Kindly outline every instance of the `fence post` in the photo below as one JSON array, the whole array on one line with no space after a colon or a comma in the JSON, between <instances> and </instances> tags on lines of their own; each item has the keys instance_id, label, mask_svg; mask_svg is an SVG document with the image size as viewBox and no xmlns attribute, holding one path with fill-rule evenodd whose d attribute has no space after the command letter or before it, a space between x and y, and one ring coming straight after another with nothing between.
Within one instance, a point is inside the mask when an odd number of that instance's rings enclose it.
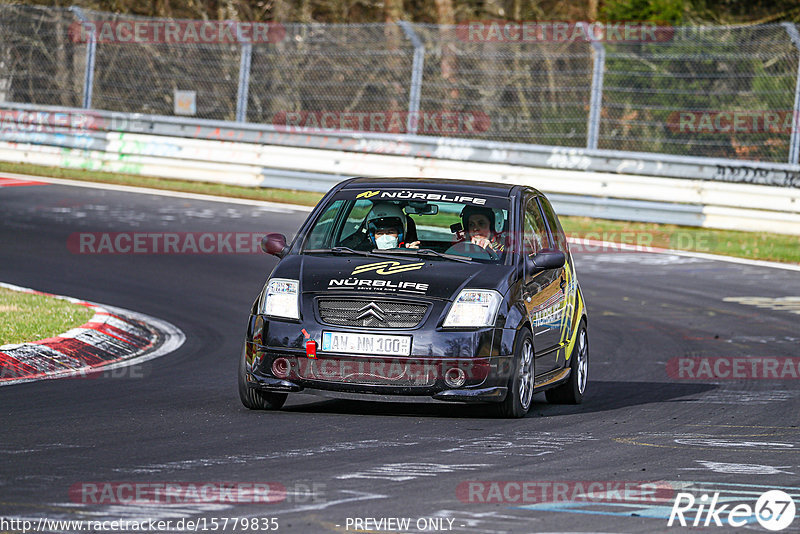
<instances>
[{"instance_id":1,"label":"fence post","mask_svg":"<svg viewBox=\"0 0 800 534\"><path fill-rule=\"evenodd\" d=\"M598 143L600 120L602 106L603 84L605 65L605 49L602 43L592 38L591 44L593 52L593 65L592 84L590 98L590 106L587 129L587 149L597 149ZM589 28L586 28L586 35L591 35Z\"/></svg>"},{"instance_id":2,"label":"fence post","mask_svg":"<svg viewBox=\"0 0 800 534\"><path fill-rule=\"evenodd\" d=\"M93 82L95 66L96 38L94 28L91 28L88 38L86 56L86 62L84 74L84 82L82 98L82 107L85 109L90 109L92 104ZM71 10L79 20L81 24L90 23L80 7L72 6L69 9Z\"/></svg>"},{"instance_id":3,"label":"fence post","mask_svg":"<svg viewBox=\"0 0 800 534\"><path fill-rule=\"evenodd\" d=\"M398 24L401 28L414 47L411 84L409 94L409 99L408 114L406 129L407 133L412 135L417 133L419 121L419 113L424 62L424 45L415 32L413 28L408 22L398 20Z\"/></svg>"},{"instance_id":4,"label":"fence post","mask_svg":"<svg viewBox=\"0 0 800 534\"><path fill-rule=\"evenodd\" d=\"M249 93L249 85L251 64L252 52L252 43L248 42L243 42L241 50L240 64L236 108L236 115L235 120L238 122L247 122L247 109Z\"/></svg>"},{"instance_id":5,"label":"fence post","mask_svg":"<svg viewBox=\"0 0 800 534\"><path fill-rule=\"evenodd\" d=\"M796 82L795 95L793 107L792 124L792 128L790 137L789 160L790 164L798 164L800 153L800 146L797 145L800 140L800 136L798 136L798 129L800 126L798 123L798 114L800 111L800 57L798 57L798 67L796 77ZM782 24L786 30L790 38L800 53L800 34L793 23L785 22Z\"/></svg>"}]
</instances>

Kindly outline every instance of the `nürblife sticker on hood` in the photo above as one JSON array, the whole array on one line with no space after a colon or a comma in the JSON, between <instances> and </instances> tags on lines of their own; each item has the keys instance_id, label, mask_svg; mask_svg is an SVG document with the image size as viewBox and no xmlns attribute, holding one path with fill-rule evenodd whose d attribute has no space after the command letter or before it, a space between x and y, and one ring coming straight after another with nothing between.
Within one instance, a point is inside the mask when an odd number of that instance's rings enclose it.
<instances>
[{"instance_id":1,"label":"n\u00fcrblife sticker on hood","mask_svg":"<svg viewBox=\"0 0 800 534\"><path fill-rule=\"evenodd\" d=\"M375 290L389 292L410 292L420 294L425 294L430 284L407 281L399 281L399 282L387 280L351 278L335 279L329 280L328 290L344 289L357 290Z\"/></svg>"},{"instance_id":2,"label":"n\u00fcrblife sticker on hood","mask_svg":"<svg viewBox=\"0 0 800 534\"><path fill-rule=\"evenodd\" d=\"M410 281L395 281L383 279L366 279L351 277L329 280L328 289L361 289L394 292L402 291L423 294L427 292L429 284ZM351 276L363 273L371 273L383 275L392 275L420 269L424 266L424 262L402 264L404 263L389 260L385 261L361 265L352 270Z\"/></svg>"}]
</instances>

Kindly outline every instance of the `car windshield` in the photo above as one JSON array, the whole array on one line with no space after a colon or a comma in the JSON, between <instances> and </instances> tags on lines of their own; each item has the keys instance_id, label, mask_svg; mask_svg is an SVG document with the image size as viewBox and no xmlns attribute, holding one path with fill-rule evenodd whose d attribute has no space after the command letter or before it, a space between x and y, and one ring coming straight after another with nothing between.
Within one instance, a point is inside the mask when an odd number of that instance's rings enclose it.
<instances>
[{"instance_id":1,"label":"car windshield","mask_svg":"<svg viewBox=\"0 0 800 534\"><path fill-rule=\"evenodd\" d=\"M372 254L377 255L413 255L459 261L475 261L485 263L504 263L508 245L509 209L509 198L430 190L399 190L383 189L378 191L344 190L331 199L316 219L303 244L302 253Z\"/></svg>"}]
</instances>

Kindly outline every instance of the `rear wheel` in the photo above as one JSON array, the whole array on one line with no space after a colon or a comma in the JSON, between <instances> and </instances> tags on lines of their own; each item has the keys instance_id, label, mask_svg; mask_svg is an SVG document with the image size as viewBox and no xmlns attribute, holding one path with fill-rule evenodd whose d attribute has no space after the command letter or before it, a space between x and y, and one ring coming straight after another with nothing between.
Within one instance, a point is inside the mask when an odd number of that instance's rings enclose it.
<instances>
[{"instance_id":1,"label":"rear wheel","mask_svg":"<svg viewBox=\"0 0 800 534\"><path fill-rule=\"evenodd\" d=\"M577 334L576 344L573 348L573 352L570 358L570 376L566 382L556 387L545 392L547 401L554 404L581 404L586 387L588 378L588 337L585 319L581 320Z\"/></svg>"},{"instance_id":2,"label":"rear wheel","mask_svg":"<svg viewBox=\"0 0 800 534\"><path fill-rule=\"evenodd\" d=\"M248 386L246 378L246 371L245 350L243 348L239 363L238 380L238 388L241 401L246 408L253 410L277 410L281 408L287 399L287 394L283 393L276 393L259 391Z\"/></svg>"},{"instance_id":3,"label":"rear wheel","mask_svg":"<svg viewBox=\"0 0 800 534\"><path fill-rule=\"evenodd\" d=\"M514 368L508 384L508 390L505 400L497 406L498 415L507 418L520 418L525 416L529 410L532 403L534 384L534 353L531 333L527 328L523 328L518 334L515 344L514 356Z\"/></svg>"}]
</instances>

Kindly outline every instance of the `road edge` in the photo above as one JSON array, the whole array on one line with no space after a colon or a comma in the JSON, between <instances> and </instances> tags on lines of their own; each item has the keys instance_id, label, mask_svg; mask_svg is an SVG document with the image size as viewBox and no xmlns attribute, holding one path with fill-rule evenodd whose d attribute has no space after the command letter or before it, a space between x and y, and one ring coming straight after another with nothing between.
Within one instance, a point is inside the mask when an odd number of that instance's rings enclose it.
<instances>
[{"instance_id":1,"label":"road edge","mask_svg":"<svg viewBox=\"0 0 800 534\"><path fill-rule=\"evenodd\" d=\"M91 308L95 313L87 323L51 338L25 343L0 345L0 364L5 363L9 366L0 366L0 387L43 380L73 377L82 377L103 371L139 364L172 353L183 345L187 337L179 328L167 321L138 312L67 296L48 293L0 281L0 286L8 289L53 297ZM37 374L26 373L15 376L22 368L35 369ZM8 378L1 375L10 372L13 376ZM12 370L10 365L18 368Z\"/></svg>"},{"instance_id":2,"label":"road edge","mask_svg":"<svg viewBox=\"0 0 800 534\"><path fill-rule=\"evenodd\" d=\"M293 204L228 197L164 190L134 186L130 186L56 178L42 177L13 173L3 173L1 174L24 179L32 179L53 184L146 194L237 204L305 212L310 212L314 207ZM775 268L800 272L800 264L775 262L714 254L634 245L613 242L589 240L578 238L567 238L570 243L582 243L597 246L604 246L632 251L665 254L671 254L702 259L762 267Z\"/></svg>"}]
</instances>

